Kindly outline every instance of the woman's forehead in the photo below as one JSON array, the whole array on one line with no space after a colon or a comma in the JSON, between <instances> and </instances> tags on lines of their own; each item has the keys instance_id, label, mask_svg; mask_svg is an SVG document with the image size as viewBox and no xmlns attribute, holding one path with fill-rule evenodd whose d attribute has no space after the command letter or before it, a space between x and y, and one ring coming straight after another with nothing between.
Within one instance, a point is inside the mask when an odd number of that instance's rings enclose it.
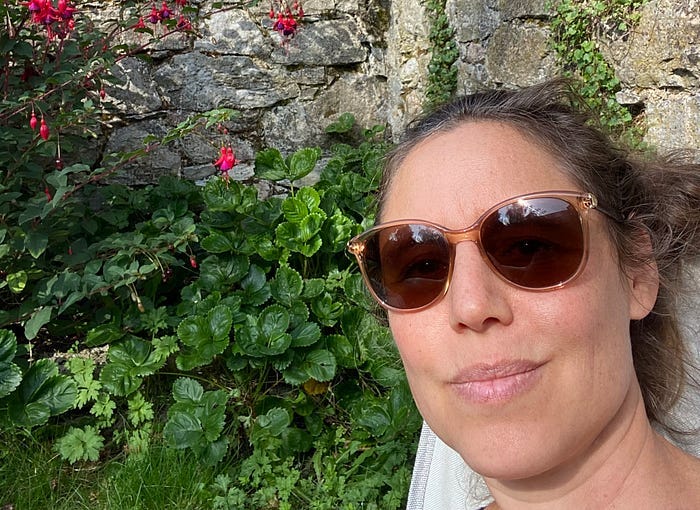
<instances>
[{"instance_id":1,"label":"woman's forehead","mask_svg":"<svg viewBox=\"0 0 700 510\"><path fill-rule=\"evenodd\" d=\"M431 220L449 226L456 218L460 225L464 219L475 218L484 210L494 204L510 197L526 193L558 189L577 189L575 183L562 171L560 163L549 153L509 125L491 121L464 123L448 131L437 133L423 140L408 152L396 169L385 195L382 207L382 221L406 218L415 218Z\"/></svg>"}]
</instances>

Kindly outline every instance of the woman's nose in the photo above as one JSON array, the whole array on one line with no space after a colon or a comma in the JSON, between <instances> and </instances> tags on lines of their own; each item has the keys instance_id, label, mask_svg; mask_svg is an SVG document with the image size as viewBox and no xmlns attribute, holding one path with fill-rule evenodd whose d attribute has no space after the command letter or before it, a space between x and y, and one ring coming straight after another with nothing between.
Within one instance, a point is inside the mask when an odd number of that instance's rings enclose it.
<instances>
[{"instance_id":1,"label":"woman's nose","mask_svg":"<svg viewBox=\"0 0 700 510\"><path fill-rule=\"evenodd\" d=\"M511 304L509 299L510 289L491 269L483 259L476 244L471 241L458 244L455 251L455 258L452 277L446 298L448 300L451 326L456 331L467 329L482 333L493 324L500 323L507 326L513 319Z\"/></svg>"}]
</instances>

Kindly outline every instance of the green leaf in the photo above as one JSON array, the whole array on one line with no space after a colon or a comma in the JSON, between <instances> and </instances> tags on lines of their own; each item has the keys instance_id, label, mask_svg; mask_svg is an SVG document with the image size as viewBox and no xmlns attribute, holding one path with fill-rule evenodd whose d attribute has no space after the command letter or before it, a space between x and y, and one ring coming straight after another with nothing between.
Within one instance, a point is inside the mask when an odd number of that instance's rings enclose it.
<instances>
[{"instance_id":1,"label":"green leaf","mask_svg":"<svg viewBox=\"0 0 700 510\"><path fill-rule=\"evenodd\" d=\"M111 345L108 354L108 363L101 369L100 380L107 391L115 395L129 395L140 386L145 376L153 374L165 364L166 358L149 343L134 337L130 337L121 342Z\"/></svg>"},{"instance_id":2,"label":"green leaf","mask_svg":"<svg viewBox=\"0 0 700 510\"><path fill-rule=\"evenodd\" d=\"M185 318L178 327L178 337L184 345L176 359L176 363L179 369L187 371L199 366L205 365L212 362L214 357L222 353L229 344L229 336L233 321L232 311L225 305L217 305L208 312L206 316L197 316Z\"/></svg>"},{"instance_id":3,"label":"green leaf","mask_svg":"<svg viewBox=\"0 0 700 510\"><path fill-rule=\"evenodd\" d=\"M77 397L77 387L74 381L66 376L58 374L58 368L54 362L48 359L41 359L28 369L16 391L8 397L8 409L10 418L16 425L30 427L44 424L50 417L63 413L73 406Z\"/></svg>"},{"instance_id":4,"label":"green leaf","mask_svg":"<svg viewBox=\"0 0 700 510\"><path fill-rule=\"evenodd\" d=\"M248 274L250 263L248 257L244 255L237 255L230 257L220 257L213 255L204 259L200 265L200 277L199 282L203 288L210 291L227 289L239 281Z\"/></svg>"},{"instance_id":5,"label":"green leaf","mask_svg":"<svg viewBox=\"0 0 700 510\"><path fill-rule=\"evenodd\" d=\"M201 247L211 253L218 253L235 252L236 248L235 244L228 233L215 232L201 240Z\"/></svg>"},{"instance_id":6,"label":"green leaf","mask_svg":"<svg viewBox=\"0 0 700 510\"><path fill-rule=\"evenodd\" d=\"M272 296L276 301L286 306L291 306L294 301L301 296L303 285L303 281L301 276L298 272L291 268L286 266L280 266L277 271L275 277L270 284L270 288Z\"/></svg>"},{"instance_id":7,"label":"green leaf","mask_svg":"<svg viewBox=\"0 0 700 510\"><path fill-rule=\"evenodd\" d=\"M303 365L303 370L307 373L309 377L320 382L330 381L335 376L336 366L336 361L332 353L323 349L319 349L309 352L306 356Z\"/></svg>"},{"instance_id":8,"label":"green leaf","mask_svg":"<svg viewBox=\"0 0 700 510\"><path fill-rule=\"evenodd\" d=\"M21 369L14 363L0 363L0 399L8 395L18 387L22 379Z\"/></svg>"},{"instance_id":9,"label":"green leaf","mask_svg":"<svg viewBox=\"0 0 700 510\"><path fill-rule=\"evenodd\" d=\"M30 340L35 338L42 327L50 321L52 312L55 307L49 306L43 307L33 313L29 320L26 321L24 330L26 338Z\"/></svg>"},{"instance_id":10,"label":"green leaf","mask_svg":"<svg viewBox=\"0 0 700 510\"><path fill-rule=\"evenodd\" d=\"M309 212L322 212L318 210L320 204L321 198L317 190L311 187L305 187L298 190L296 194L296 198L304 203L306 207Z\"/></svg>"},{"instance_id":11,"label":"green leaf","mask_svg":"<svg viewBox=\"0 0 700 510\"><path fill-rule=\"evenodd\" d=\"M176 401L188 403L195 405L200 402L204 393L202 386L200 383L192 379L182 377L184 378L178 378L173 384L173 396Z\"/></svg>"},{"instance_id":12,"label":"green leaf","mask_svg":"<svg viewBox=\"0 0 700 510\"><path fill-rule=\"evenodd\" d=\"M350 131L354 126L356 121L354 115L347 112L340 115L337 120L326 127L326 133L346 133Z\"/></svg>"},{"instance_id":13,"label":"green leaf","mask_svg":"<svg viewBox=\"0 0 700 510\"><path fill-rule=\"evenodd\" d=\"M48 234L44 232L31 231L25 239L25 247L29 252L34 259L38 258L46 249L48 245Z\"/></svg>"},{"instance_id":14,"label":"green leaf","mask_svg":"<svg viewBox=\"0 0 700 510\"><path fill-rule=\"evenodd\" d=\"M342 313L343 311L343 304L340 302L335 302L332 297L328 292L324 292L323 295L311 302L311 309L321 323L327 326L333 326Z\"/></svg>"},{"instance_id":15,"label":"green leaf","mask_svg":"<svg viewBox=\"0 0 700 510\"><path fill-rule=\"evenodd\" d=\"M28 281L28 275L26 271L22 270L15 273L11 273L7 275L6 279L10 290L14 293L20 294L25 288Z\"/></svg>"},{"instance_id":16,"label":"green leaf","mask_svg":"<svg viewBox=\"0 0 700 510\"><path fill-rule=\"evenodd\" d=\"M204 441L204 435L200 421L192 414L187 413L179 412L174 414L168 420L163 430L163 435L169 445L174 448L178 449L191 448L197 446Z\"/></svg>"},{"instance_id":17,"label":"green leaf","mask_svg":"<svg viewBox=\"0 0 700 510\"><path fill-rule=\"evenodd\" d=\"M318 341L321 337L321 330L317 323L307 322L296 327L291 333L292 341L292 347L304 347L312 345Z\"/></svg>"},{"instance_id":18,"label":"green leaf","mask_svg":"<svg viewBox=\"0 0 700 510\"><path fill-rule=\"evenodd\" d=\"M12 331L0 329L0 363L11 363L15 357L17 346L16 336Z\"/></svg>"},{"instance_id":19,"label":"green leaf","mask_svg":"<svg viewBox=\"0 0 700 510\"><path fill-rule=\"evenodd\" d=\"M309 210L306 204L298 198L290 196L286 198L282 204L282 210L285 217L290 223L300 223L309 214Z\"/></svg>"},{"instance_id":20,"label":"green leaf","mask_svg":"<svg viewBox=\"0 0 700 510\"><path fill-rule=\"evenodd\" d=\"M88 331L85 344L90 347L99 346L116 342L125 336L125 332L117 325L113 323L108 323L95 327Z\"/></svg>"},{"instance_id":21,"label":"green leaf","mask_svg":"<svg viewBox=\"0 0 700 510\"><path fill-rule=\"evenodd\" d=\"M268 180L277 181L289 178L289 170L279 150L272 148L261 151L256 154L255 163L255 175L260 178Z\"/></svg>"},{"instance_id":22,"label":"green leaf","mask_svg":"<svg viewBox=\"0 0 700 510\"><path fill-rule=\"evenodd\" d=\"M257 425L268 434L275 437L281 435L284 430L291 424L291 417L288 411L283 408L277 407L269 410L266 414L258 416L256 420Z\"/></svg>"},{"instance_id":23,"label":"green leaf","mask_svg":"<svg viewBox=\"0 0 700 510\"><path fill-rule=\"evenodd\" d=\"M266 302L271 296L270 286L267 282L265 271L256 265L251 265L248 275L241 281L241 288L240 295L242 302L249 306L259 306Z\"/></svg>"},{"instance_id":24,"label":"green leaf","mask_svg":"<svg viewBox=\"0 0 700 510\"><path fill-rule=\"evenodd\" d=\"M316 164L321 154L320 148L303 148L298 150L289 157L289 170L288 179L293 182L307 175L314 170Z\"/></svg>"},{"instance_id":25,"label":"green leaf","mask_svg":"<svg viewBox=\"0 0 700 510\"><path fill-rule=\"evenodd\" d=\"M269 338L278 335L283 334L287 329L289 327L290 319L288 311L283 307L279 305L271 305L262 312L259 319L262 333Z\"/></svg>"},{"instance_id":26,"label":"green leaf","mask_svg":"<svg viewBox=\"0 0 700 510\"><path fill-rule=\"evenodd\" d=\"M56 449L63 459L67 460L72 464L78 461L90 461L94 462L99 460L100 451L104 445L104 439L93 426L89 425L82 429L71 427L66 435L59 439L56 445Z\"/></svg>"}]
</instances>

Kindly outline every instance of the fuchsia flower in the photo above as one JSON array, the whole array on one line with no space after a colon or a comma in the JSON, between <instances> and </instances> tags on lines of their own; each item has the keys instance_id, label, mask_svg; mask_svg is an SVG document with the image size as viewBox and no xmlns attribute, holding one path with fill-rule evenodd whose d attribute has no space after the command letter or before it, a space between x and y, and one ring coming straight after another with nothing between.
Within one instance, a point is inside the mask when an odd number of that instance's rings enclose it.
<instances>
[{"instance_id":1,"label":"fuchsia flower","mask_svg":"<svg viewBox=\"0 0 700 510\"><path fill-rule=\"evenodd\" d=\"M298 21L304 17L304 11L300 1L293 2L291 9L287 6L288 4L277 1L272 3L269 15L273 21L272 28L283 36L283 44L295 36L299 26ZM275 10L276 3L279 10Z\"/></svg>"},{"instance_id":2,"label":"fuchsia flower","mask_svg":"<svg viewBox=\"0 0 700 510\"><path fill-rule=\"evenodd\" d=\"M40 128L39 130L41 138L45 140L48 140L50 133L49 128L45 121L43 117L42 118L40 124Z\"/></svg>"},{"instance_id":3,"label":"fuchsia flower","mask_svg":"<svg viewBox=\"0 0 700 510\"><path fill-rule=\"evenodd\" d=\"M235 154L231 146L227 147L222 146L220 150L220 158L213 164L217 169L224 174L234 167L236 163Z\"/></svg>"},{"instance_id":4,"label":"fuchsia flower","mask_svg":"<svg viewBox=\"0 0 700 510\"><path fill-rule=\"evenodd\" d=\"M158 11L155 6L153 6L150 13L148 17L148 21L153 24L157 24L160 20L160 16Z\"/></svg>"},{"instance_id":5,"label":"fuchsia flower","mask_svg":"<svg viewBox=\"0 0 700 510\"><path fill-rule=\"evenodd\" d=\"M190 21L182 15L180 15L177 22L176 28L183 31L187 31L192 30L192 26Z\"/></svg>"},{"instance_id":6,"label":"fuchsia flower","mask_svg":"<svg viewBox=\"0 0 700 510\"><path fill-rule=\"evenodd\" d=\"M38 121L34 111L32 111L29 123L31 129L34 130L36 129Z\"/></svg>"},{"instance_id":7,"label":"fuchsia flower","mask_svg":"<svg viewBox=\"0 0 700 510\"><path fill-rule=\"evenodd\" d=\"M163 1L161 7L161 8L158 14L159 14L161 20L170 18L172 11L168 8L167 3L166 1Z\"/></svg>"}]
</instances>

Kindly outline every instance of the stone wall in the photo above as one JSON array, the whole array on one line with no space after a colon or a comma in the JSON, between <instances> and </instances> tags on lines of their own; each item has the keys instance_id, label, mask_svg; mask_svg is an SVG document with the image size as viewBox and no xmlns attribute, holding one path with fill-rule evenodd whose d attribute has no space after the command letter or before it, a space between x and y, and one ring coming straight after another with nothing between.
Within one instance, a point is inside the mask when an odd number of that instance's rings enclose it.
<instances>
[{"instance_id":1,"label":"stone wall","mask_svg":"<svg viewBox=\"0 0 700 510\"><path fill-rule=\"evenodd\" d=\"M280 45L279 36L269 29L268 5L262 2L255 8L230 8L202 22L198 39L167 38L154 54L151 64L134 58L121 61L116 71L124 85L108 90L120 105L121 117L109 135L103 152L135 148L147 133L162 134L190 114L220 107L234 108L241 113L229 124L229 135L192 136L174 145L157 149L146 162L128 170L130 182L149 182L166 172L197 180L214 174L213 161L222 142L233 144L241 161L231 175L242 180L251 177L254 152L273 145L285 153L306 145L328 148L335 140L323 130L343 112L353 112L362 128L384 123L395 136L422 110L430 56L429 23L420 0L308 0L303 4L307 14L303 27L287 46ZM600 47L615 69L624 87L617 98L645 114L649 143L663 147L700 147L700 5L698 0L651 0L643 9L641 22L625 37L600 36ZM548 44L550 13L547 0L447 0L447 11L461 55L458 61L460 92L471 92L484 87L516 87L536 83L558 73L556 59ZM199 5L206 12L208 0Z\"/></svg>"}]
</instances>

